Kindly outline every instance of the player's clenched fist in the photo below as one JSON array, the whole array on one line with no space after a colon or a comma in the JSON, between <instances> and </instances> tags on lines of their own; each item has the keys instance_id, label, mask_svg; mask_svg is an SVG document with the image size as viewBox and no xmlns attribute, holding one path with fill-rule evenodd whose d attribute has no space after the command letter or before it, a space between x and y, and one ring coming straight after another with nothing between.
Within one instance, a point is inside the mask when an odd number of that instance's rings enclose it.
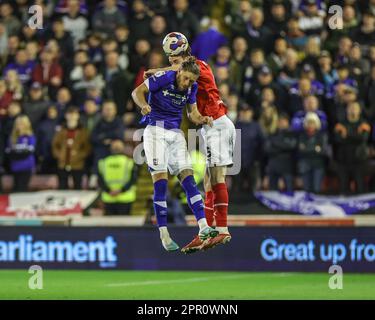
<instances>
[{"instance_id":1,"label":"player's clenched fist","mask_svg":"<svg viewBox=\"0 0 375 320\"><path fill-rule=\"evenodd\" d=\"M145 80L154 74L157 70L155 69L148 69L150 70L146 70L143 75L143 79Z\"/></svg>"},{"instance_id":2,"label":"player's clenched fist","mask_svg":"<svg viewBox=\"0 0 375 320\"><path fill-rule=\"evenodd\" d=\"M142 115L146 115L150 113L151 112L151 108L150 105L144 105L141 109L141 111Z\"/></svg>"},{"instance_id":3,"label":"player's clenched fist","mask_svg":"<svg viewBox=\"0 0 375 320\"><path fill-rule=\"evenodd\" d=\"M210 126L211 128L213 124L213 118L209 116L203 116L201 119L202 123L201 121L201 124L206 124Z\"/></svg>"}]
</instances>

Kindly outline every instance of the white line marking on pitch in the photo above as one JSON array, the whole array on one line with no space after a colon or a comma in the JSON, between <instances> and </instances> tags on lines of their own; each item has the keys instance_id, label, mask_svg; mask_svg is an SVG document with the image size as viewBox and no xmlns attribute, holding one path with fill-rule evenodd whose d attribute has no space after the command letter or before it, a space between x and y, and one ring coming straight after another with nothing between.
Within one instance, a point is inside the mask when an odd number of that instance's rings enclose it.
<instances>
[{"instance_id":1,"label":"white line marking on pitch","mask_svg":"<svg viewBox=\"0 0 375 320\"><path fill-rule=\"evenodd\" d=\"M239 278L248 277L248 275L227 275L229 276L212 277L208 277L192 278L186 279L164 280L157 280L143 281L133 282L115 283L107 284L106 286L112 287L129 286L139 286L158 285L169 284L182 283L201 282L213 280L218 280L235 279Z\"/></svg>"}]
</instances>

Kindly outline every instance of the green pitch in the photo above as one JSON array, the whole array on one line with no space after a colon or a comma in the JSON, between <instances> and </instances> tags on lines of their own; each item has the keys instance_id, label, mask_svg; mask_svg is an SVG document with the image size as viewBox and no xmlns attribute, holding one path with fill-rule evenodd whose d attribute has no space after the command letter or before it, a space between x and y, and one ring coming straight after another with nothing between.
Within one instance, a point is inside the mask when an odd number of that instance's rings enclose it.
<instances>
[{"instance_id":1,"label":"green pitch","mask_svg":"<svg viewBox=\"0 0 375 320\"><path fill-rule=\"evenodd\" d=\"M58 271L43 270L43 290L32 290L27 286L31 275L25 270L0 270L0 299L226 299L375 299L375 274L343 274L343 290L331 290L328 286L329 274L317 273L255 273L233 272L189 272L161 271Z\"/></svg>"}]
</instances>

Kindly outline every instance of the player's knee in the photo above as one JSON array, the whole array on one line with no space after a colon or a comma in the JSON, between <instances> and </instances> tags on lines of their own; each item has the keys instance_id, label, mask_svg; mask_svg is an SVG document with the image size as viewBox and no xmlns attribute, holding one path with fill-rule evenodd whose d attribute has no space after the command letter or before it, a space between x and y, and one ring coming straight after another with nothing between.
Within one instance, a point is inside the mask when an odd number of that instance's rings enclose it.
<instances>
[{"instance_id":1,"label":"player's knee","mask_svg":"<svg viewBox=\"0 0 375 320\"><path fill-rule=\"evenodd\" d=\"M184 169L186 170L182 170L178 175L178 178L181 183L185 180L185 178L189 176L193 176L193 170L189 169Z\"/></svg>"},{"instance_id":2,"label":"player's knee","mask_svg":"<svg viewBox=\"0 0 375 320\"><path fill-rule=\"evenodd\" d=\"M167 180L168 178L168 174L165 172L160 172L152 174L152 178L153 182L154 183L160 180Z\"/></svg>"}]
</instances>

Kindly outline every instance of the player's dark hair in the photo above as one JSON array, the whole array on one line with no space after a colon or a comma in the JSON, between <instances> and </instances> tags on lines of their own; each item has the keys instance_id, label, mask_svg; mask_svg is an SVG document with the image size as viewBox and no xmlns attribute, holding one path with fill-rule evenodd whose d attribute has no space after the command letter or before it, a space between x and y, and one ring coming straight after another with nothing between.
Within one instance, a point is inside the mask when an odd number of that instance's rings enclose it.
<instances>
[{"instance_id":1,"label":"player's dark hair","mask_svg":"<svg viewBox=\"0 0 375 320\"><path fill-rule=\"evenodd\" d=\"M183 62L182 63L181 68L182 70L190 72L198 76L200 75L200 69L196 62L196 58L192 56L190 56Z\"/></svg>"}]
</instances>

